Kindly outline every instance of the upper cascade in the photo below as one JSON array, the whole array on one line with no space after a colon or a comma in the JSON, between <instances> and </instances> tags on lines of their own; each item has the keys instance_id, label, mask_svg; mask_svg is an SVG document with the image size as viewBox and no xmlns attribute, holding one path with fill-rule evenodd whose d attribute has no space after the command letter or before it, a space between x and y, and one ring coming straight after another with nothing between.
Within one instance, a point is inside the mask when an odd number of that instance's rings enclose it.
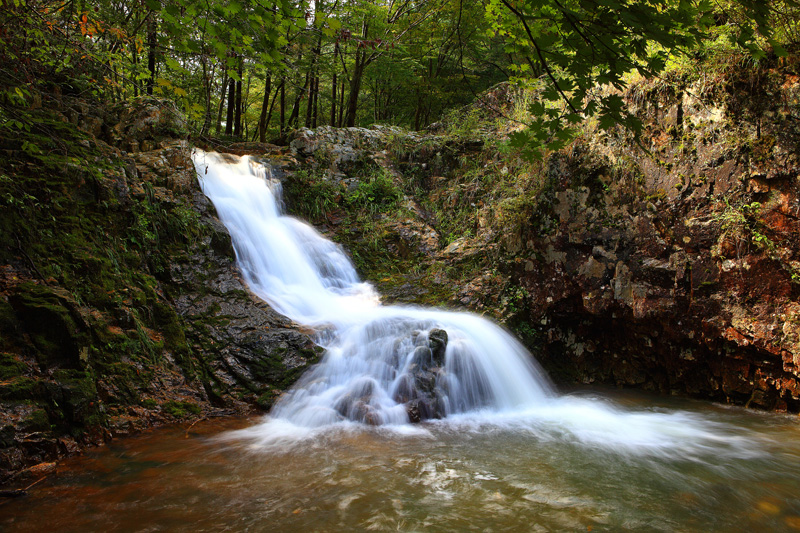
<instances>
[{"instance_id":1,"label":"upper cascade","mask_svg":"<svg viewBox=\"0 0 800 533\"><path fill-rule=\"evenodd\" d=\"M197 151L193 157L202 189L212 201L230 233L239 266L251 290L292 320L324 329L318 340L327 350L321 362L309 372L275 405L272 414L300 426L319 427L347 419L374 425L400 424L478 410L515 410L533 407L554 395L552 385L525 348L501 327L476 315L404 306L382 306L374 287L359 279L352 264L340 247L303 222L282 213L279 182L271 177L269 168L250 159Z\"/></svg>"}]
</instances>

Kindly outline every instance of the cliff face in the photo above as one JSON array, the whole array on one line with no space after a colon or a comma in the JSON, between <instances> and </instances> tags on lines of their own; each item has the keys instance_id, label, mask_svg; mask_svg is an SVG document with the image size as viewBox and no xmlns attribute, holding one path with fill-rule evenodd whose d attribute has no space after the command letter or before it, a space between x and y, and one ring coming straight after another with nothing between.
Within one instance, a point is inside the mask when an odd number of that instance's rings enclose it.
<instances>
[{"instance_id":1,"label":"cliff face","mask_svg":"<svg viewBox=\"0 0 800 533\"><path fill-rule=\"evenodd\" d=\"M563 377L584 382L601 382L685 394L769 409L797 411L800 406L800 320L798 300L800 276L799 127L800 86L792 72L777 69L756 73L734 73L716 80L701 80L690 85L674 79L666 92L664 84L643 84L630 91L628 101L647 124L639 148L610 136L597 137L549 161L551 209L544 215L550 226L523 224L503 238L510 282L523 290L525 309L513 319L517 327L532 329L530 339L541 347L542 361Z\"/></svg>"},{"instance_id":2,"label":"cliff face","mask_svg":"<svg viewBox=\"0 0 800 533\"><path fill-rule=\"evenodd\" d=\"M4 209L0 210L0 430L0 482L28 467L152 425L264 409L318 357L320 349L290 322L247 293L236 270L229 236L199 188L187 141L175 139L182 131L181 117L162 101L144 100L116 109L102 109L75 100L38 113L59 126L58 134L66 151L41 161L22 151L7 149L0 190Z\"/></svg>"},{"instance_id":3,"label":"cliff face","mask_svg":"<svg viewBox=\"0 0 800 533\"><path fill-rule=\"evenodd\" d=\"M800 164L800 82L793 64L756 69L726 69L691 80L679 78L636 84L624 97L646 126L638 142L624 132L601 133L588 126L572 146L531 165L499 151L493 139L504 134L495 128L481 136L479 126L450 135L414 134L380 130L300 131L291 144L302 171L318 176L313 185L334 199L326 215L317 217L321 228L353 250L360 267L390 300L454 306L491 314L516 332L559 383L613 383L776 410L800 411L800 209L798 175ZM388 176L404 197L398 204L363 206L354 201L373 180L364 174ZM288 200L290 209L309 205L301 190ZM508 101L507 88L501 88L489 100ZM490 113L479 106L464 116Z\"/></svg>"}]
</instances>

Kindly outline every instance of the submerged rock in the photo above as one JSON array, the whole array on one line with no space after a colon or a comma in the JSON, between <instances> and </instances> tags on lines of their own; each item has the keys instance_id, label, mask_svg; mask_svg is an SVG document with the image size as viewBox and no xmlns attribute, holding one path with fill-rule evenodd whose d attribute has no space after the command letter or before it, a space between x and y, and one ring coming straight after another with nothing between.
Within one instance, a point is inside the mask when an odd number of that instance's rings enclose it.
<instances>
[{"instance_id":1,"label":"submerged rock","mask_svg":"<svg viewBox=\"0 0 800 533\"><path fill-rule=\"evenodd\" d=\"M395 396L395 400L406 405L406 411L411 422L419 422L423 420L442 418L447 414L444 403L444 374L445 356L448 338L446 330L435 328L428 332L426 345L418 346L415 350L408 368L408 372L402 376L400 385Z\"/></svg>"}]
</instances>

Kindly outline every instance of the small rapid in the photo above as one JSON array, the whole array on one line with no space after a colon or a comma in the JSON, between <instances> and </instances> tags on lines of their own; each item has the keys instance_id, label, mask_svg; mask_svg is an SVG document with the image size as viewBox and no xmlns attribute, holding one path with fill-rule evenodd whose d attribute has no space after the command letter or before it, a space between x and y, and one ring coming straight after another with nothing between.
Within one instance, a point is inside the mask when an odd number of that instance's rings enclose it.
<instances>
[{"instance_id":1,"label":"small rapid","mask_svg":"<svg viewBox=\"0 0 800 533\"><path fill-rule=\"evenodd\" d=\"M276 403L264 425L238 432L235 437L257 441L261 446L282 445L316 435L331 428L381 426L408 433L408 423L428 420L466 428L515 427L541 436L638 453L688 456L724 447L731 455L758 453L750 440L706 419L677 412L629 411L607 402L559 394L529 352L503 328L477 315L407 306L382 306L372 285L360 280L345 252L308 225L281 212L280 182L272 178L268 168L250 159L196 151L194 158L200 184L231 234L238 264L250 289L287 317L320 330L317 340L326 351L321 361L311 369Z\"/></svg>"}]
</instances>

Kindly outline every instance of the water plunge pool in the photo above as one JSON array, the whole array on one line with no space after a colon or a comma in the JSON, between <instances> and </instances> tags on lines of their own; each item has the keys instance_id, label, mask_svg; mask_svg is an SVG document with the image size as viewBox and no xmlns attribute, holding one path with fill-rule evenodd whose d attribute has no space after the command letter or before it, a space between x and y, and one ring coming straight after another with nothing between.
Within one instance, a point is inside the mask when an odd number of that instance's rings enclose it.
<instances>
[{"instance_id":1,"label":"water plunge pool","mask_svg":"<svg viewBox=\"0 0 800 533\"><path fill-rule=\"evenodd\" d=\"M595 417L593 434L579 433L569 421L556 425L544 417L495 414L465 416L413 426L373 427L349 423L313 430L293 428L275 420L231 420L164 429L116 442L66 462L26 497L0 504L0 530L11 532L160 531L646 531L800 531L800 432L794 416L762 413L686 400L604 391L568 395L559 416L588 417L597 405L603 410L612 404L625 413L665 417L662 425L685 420L693 430L666 443L650 442L647 434L613 436L616 429Z\"/></svg>"}]
</instances>

